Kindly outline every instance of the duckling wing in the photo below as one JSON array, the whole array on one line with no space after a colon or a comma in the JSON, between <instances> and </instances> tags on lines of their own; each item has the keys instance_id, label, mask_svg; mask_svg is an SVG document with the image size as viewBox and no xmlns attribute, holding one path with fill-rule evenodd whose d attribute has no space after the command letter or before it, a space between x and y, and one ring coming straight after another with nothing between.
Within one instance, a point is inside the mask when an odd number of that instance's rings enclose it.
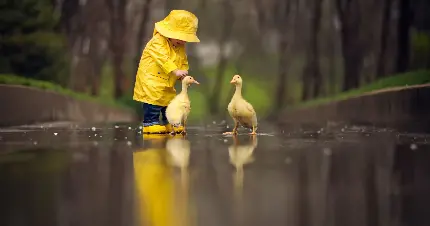
<instances>
[{"instance_id":1,"label":"duckling wing","mask_svg":"<svg viewBox=\"0 0 430 226\"><path fill-rule=\"evenodd\" d=\"M252 128L252 126L256 126L257 124L257 119L255 111L250 103L242 99L239 103L238 101L235 111L236 110L235 114L237 119L240 123L242 125L248 128Z\"/></svg>"},{"instance_id":2,"label":"duckling wing","mask_svg":"<svg viewBox=\"0 0 430 226\"><path fill-rule=\"evenodd\" d=\"M166 112L166 116L170 124L174 125L177 124L182 124L184 118L186 119L190 111L190 104L182 101L177 101L173 102L173 100L170 105L167 107Z\"/></svg>"}]
</instances>

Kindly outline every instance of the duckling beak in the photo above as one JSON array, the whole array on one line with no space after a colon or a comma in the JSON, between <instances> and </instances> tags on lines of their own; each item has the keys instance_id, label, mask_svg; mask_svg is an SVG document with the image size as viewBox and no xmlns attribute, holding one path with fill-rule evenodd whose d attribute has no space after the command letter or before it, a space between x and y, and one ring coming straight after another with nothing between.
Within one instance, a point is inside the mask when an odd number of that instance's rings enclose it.
<instances>
[{"instance_id":1,"label":"duckling beak","mask_svg":"<svg viewBox=\"0 0 430 226\"><path fill-rule=\"evenodd\" d=\"M193 82L196 84L201 84L199 82L195 81Z\"/></svg>"},{"instance_id":2,"label":"duckling beak","mask_svg":"<svg viewBox=\"0 0 430 226\"><path fill-rule=\"evenodd\" d=\"M235 80L233 79L229 82L232 84L236 83L235 82Z\"/></svg>"}]
</instances>

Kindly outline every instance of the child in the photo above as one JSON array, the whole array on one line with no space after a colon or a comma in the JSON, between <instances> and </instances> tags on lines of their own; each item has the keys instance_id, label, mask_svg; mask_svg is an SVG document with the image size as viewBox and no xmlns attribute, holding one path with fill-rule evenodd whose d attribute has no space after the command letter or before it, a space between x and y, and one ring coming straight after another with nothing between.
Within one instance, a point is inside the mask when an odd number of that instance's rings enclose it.
<instances>
[{"instance_id":1,"label":"child","mask_svg":"<svg viewBox=\"0 0 430 226\"><path fill-rule=\"evenodd\" d=\"M165 113L168 103L175 97L176 93L174 86L177 80L187 76L189 67L185 49L185 42L201 42L196 35L198 24L198 18L193 14L184 10L172 10L168 16L162 21L155 23L155 27L152 38L147 44L142 55L136 77L133 99L142 103L144 115L143 126L143 133L165 133L171 131L171 126L168 122ZM176 131L180 132L184 129L181 127ZM160 123L160 112L162 119Z\"/></svg>"}]
</instances>

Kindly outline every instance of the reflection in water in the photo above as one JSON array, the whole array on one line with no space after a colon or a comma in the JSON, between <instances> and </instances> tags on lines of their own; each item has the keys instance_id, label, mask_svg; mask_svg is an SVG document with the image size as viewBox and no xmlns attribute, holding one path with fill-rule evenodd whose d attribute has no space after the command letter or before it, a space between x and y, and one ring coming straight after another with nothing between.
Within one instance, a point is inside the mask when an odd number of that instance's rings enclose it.
<instances>
[{"instance_id":1,"label":"reflection in water","mask_svg":"<svg viewBox=\"0 0 430 226\"><path fill-rule=\"evenodd\" d=\"M234 175L234 181L235 189L240 195L243 185L243 176L244 178L243 166L246 164L252 163L254 160L253 155L252 157L253 152L257 146L257 139L259 139L255 136L252 136L252 141L250 144L246 145L239 145L239 141L237 137L233 136L234 144L229 147L228 146L230 161L235 167L236 171Z\"/></svg>"},{"instance_id":2,"label":"reflection in water","mask_svg":"<svg viewBox=\"0 0 430 226\"><path fill-rule=\"evenodd\" d=\"M190 152L190 142L182 138L174 138L167 141L166 148L170 156L171 162L170 160L171 165L175 167L180 169L180 177L181 185L177 197L177 204L176 208L177 218L176 225L181 226L193 226L192 221L190 221L189 204L189 171L188 171Z\"/></svg>"},{"instance_id":3,"label":"reflection in water","mask_svg":"<svg viewBox=\"0 0 430 226\"><path fill-rule=\"evenodd\" d=\"M242 194L244 175L243 168L245 164L253 163L254 159L252 155L254 151L257 146L257 136L251 136L251 140L250 144L242 145L239 144L239 139L235 136L233 136L234 144L228 147L230 163L233 164L236 169L233 178L235 202L236 202L236 225L243 225L243 205Z\"/></svg>"},{"instance_id":4,"label":"reflection in water","mask_svg":"<svg viewBox=\"0 0 430 226\"><path fill-rule=\"evenodd\" d=\"M192 226L189 216L189 194L189 181L188 168L190 152L190 142L182 138L171 138L167 136L157 136L146 140L147 143L145 148L140 149L133 154L136 188L138 200L138 216L140 225L157 226ZM175 168L180 169L180 186L177 186L175 179Z\"/></svg>"},{"instance_id":5,"label":"reflection in water","mask_svg":"<svg viewBox=\"0 0 430 226\"><path fill-rule=\"evenodd\" d=\"M273 136L258 135L258 143L249 136L237 136L240 141L214 134L210 136L191 131L188 137L172 138L168 136L143 136L127 126L116 129L96 130L62 130L55 137L52 130L1 133L0 152L0 226L199 226L262 226L305 226L430 226L430 163L430 139L422 135L406 136L388 132L365 133L335 130L331 136L321 134L317 137L304 134L288 135L277 133Z\"/></svg>"},{"instance_id":6,"label":"reflection in water","mask_svg":"<svg viewBox=\"0 0 430 226\"><path fill-rule=\"evenodd\" d=\"M134 172L135 178L137 203L138 203L136 212L141 226L172 226L175 220L173 216L174 210L174 182L171 176L172 171L168 164L168 153L164 146L165 139L161 136L160 138L148 140L150 144L148 147L140 149L133 153Z\"/></svg>"}]
</instances>

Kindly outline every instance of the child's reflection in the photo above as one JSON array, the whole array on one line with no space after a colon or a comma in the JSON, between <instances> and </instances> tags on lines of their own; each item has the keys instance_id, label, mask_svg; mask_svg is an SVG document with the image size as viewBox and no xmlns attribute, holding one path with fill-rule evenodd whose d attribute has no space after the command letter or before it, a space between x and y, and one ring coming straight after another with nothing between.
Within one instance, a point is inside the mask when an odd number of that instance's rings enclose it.
<instances>
[{"instance_id":1,"label":"child's reflection","mask_svg":"<svg viewBox=\"0 0 430 226\"><path fill-rule=\"evenodd\" d=\"M133 153L133 157L138 209L139 225L152 226L173 226L175 221L174 217L174 182L172 176L172 171L168 164L168 153L165 147L165 136L155 135L152 139L148 139L145 136L145 147Z\"/></svg>"}]
</instances>

